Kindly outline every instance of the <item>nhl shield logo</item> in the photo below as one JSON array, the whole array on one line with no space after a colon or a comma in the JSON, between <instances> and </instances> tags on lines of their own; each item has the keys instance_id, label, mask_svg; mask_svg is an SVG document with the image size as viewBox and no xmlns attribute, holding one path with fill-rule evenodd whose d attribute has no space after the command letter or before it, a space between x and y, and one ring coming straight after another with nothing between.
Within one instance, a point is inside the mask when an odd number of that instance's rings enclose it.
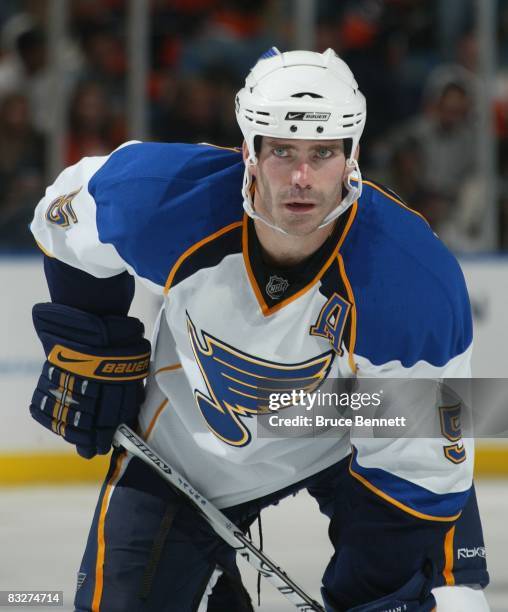
<instances>
[{"instance_id":1,"label":"nhl shield logo","mask_svg":"<svg viewBox=\"0 0 508 612\"><path fill-rule=\"evenodd\" d=\"M269 280L266 286L266 292L271 299L276 300L280 299L283 295L289 286L288 280L276 275L271 275Z\"/></svg>"}]
</instances>

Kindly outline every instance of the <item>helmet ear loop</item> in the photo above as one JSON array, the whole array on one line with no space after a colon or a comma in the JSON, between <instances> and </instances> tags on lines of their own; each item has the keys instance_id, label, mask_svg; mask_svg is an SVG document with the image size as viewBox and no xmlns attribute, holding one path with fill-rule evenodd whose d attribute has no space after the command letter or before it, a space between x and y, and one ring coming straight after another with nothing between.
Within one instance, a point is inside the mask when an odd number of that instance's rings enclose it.
<instances>
[{"instance_id":1,"label":"helmet ear loop","mask_svg":"<svg viewBox=\"0 0 508 612\"><path fill-rule=\"evenodd\" d=\"M356 189L358 189L358 182L361 186L361 174L357 160L354 158L348 158L346 161L347 174L346 179L344 182L346 187L349 191ZM357 185L352 185L351 180L357 181Z\"/></svg>"},{"instance_id":2,"label":"helmet ear loop","mask_svg":"<svg viewBox=\"0 0 508 612\"><path fill-rule=\"evenodd\" d=\"M257 166L258 161L255 154L250 154L246 161L246 166L249 177L248 182L246 186L246 190L248 190L250 200L252 209L254 210L254 202L255 180L255 176L249 172L250 168Z\"/></svg>"},{"instance_id":3,"label":"helmet ear loop","mask_svg":"<svg viewBox=\"0 0 508 612\"><path fill-rule=\"evenodd\" d=\"M249 154L248 158L246 160L246 164L248 167L252 167L257 165L258 161L256 155Z\"/></svg>"}]
</instances>

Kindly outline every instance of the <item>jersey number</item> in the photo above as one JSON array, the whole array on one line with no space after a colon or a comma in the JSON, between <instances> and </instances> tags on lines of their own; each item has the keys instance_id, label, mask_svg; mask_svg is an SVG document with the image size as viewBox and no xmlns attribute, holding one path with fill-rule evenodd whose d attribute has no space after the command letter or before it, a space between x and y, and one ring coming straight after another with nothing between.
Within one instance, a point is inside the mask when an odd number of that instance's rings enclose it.
<instances>
[{"instance_id":1,"label":"jersey number","mask_svg":"<svg viewBox=\"0 0 508 612\"><path fill-rule=\"evenodd\" d=\"M81 191L82 187L78 189L70 194L60 196L50 204L46 213L46 217L47 221L62 228L66 228L73 224L79 222L72 206L72 201L77 194Z\"/></svg>"},{"instance_id":2,"label":"jersey number","mask_svg":"<svg viewBox=\"0 0 508 612\"><path fill-rule=\"evenodd\" d=\"M462 442L459 443L462 437L461 428L461 403L451 406L443 406L439 407L441 429L442 435L454 444L444 446L443 450L447 459L456 464L464 462L466 458L466 451Z\"/></svg>"}]
</instances>

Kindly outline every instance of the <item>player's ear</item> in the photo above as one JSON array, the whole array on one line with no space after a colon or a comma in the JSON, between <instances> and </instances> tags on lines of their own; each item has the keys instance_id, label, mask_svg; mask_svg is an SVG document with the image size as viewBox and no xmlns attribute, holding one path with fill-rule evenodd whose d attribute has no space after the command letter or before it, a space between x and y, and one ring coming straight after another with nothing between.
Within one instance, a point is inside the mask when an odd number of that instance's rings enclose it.
<instances>
[{"instance_id":1,"label":"player's ear","mask_svg":"<svg viewBox=\"0 0 508 612\"><path fill-rule=\"evenodd\" d=\"M249 156L249 153L246 141L244 140L242 144L242 153L244 162L246 162Z\"/></svg>"}]
</instances>

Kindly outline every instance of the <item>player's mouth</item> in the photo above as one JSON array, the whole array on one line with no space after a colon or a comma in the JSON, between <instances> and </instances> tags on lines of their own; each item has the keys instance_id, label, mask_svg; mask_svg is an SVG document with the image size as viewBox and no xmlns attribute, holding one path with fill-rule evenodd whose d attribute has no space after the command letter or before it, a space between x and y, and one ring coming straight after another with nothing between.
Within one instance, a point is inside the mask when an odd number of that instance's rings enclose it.
<instances>
[{"instance_id":1,"label":"player's mouth","mask_svg":"<svg viewBox=\"0 0 508 612\"><path fill-rule=\"evenodd\" d=\"M316 204L312 202L304 201L291 201L284 204L286 209L292 212L299 213L304 213L312 211L315 208Z\"/></svg>"}]
</instances>

